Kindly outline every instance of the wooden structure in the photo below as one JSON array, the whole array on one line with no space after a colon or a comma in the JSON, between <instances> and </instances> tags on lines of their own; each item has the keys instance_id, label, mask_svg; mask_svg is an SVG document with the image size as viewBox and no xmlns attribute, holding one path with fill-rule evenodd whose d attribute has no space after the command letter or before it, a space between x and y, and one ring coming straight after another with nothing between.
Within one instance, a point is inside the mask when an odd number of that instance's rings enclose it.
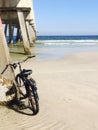
<instances>
[{"instance_id":1,"label":"wooden structure","mask_svg":"<svg viewBox=\"0 0 98 130\"><path fill-rule=\"evenodd\" d=\"M31 54L30 47L31 46L33 45L35 40L36 40L36 31L34 15L33 6L33 1L31 0L0 0L0 14L3 24L5 24L5 29L4 31L6 36L8 31L9 33L9 44L11 43L14 33L14 28L16 28L17 32L17 37L16 37L17 39L16 40L18 41L20 37L20 35L22 35L24 47L24 52L27 54Z\"/></svg>"},{"instance_id":2,"label":"wooden structure","mask_svg":"<svg viewBox=\"0 0 98 130\"><path fill-rule=\"evenodd\" d=\"M8 32L9 36L9 44L10 44L13 38L14 33L14 29L18 30L17 31L17 41L19 40L20 36L21 35L22 35L23 41L24 52L27 54L31 54L30 46L32 46L33 45L36 38L36 30L34 16L33 5L32 7L33 1L31 0L0 0L0 73L4 69L6 65L10 63L10 59L9 50L7 45L5 36L6 36ZM13 80L14 78L14 74L11 69L10 67L6 72L5 74L9 79ZM2 23L3 24L5 25L5 28L3 29Z\"/></svg>"},{"instance_id":3,"label":"wooden structure","mask_svg":"<svg viewBox=\"0 0 98 130\"><path fill-rule=\"evenodd\" d=\"M1 18L0 19L0 72L2 72L6 66L6 65L10 63L10 59L9 52L6 42L6 40L4 34L2 23ZM12 68L8 68L6 72L3 74L5 74L7 78L8 76L10 80L13 80L14 76L14 74L11 69Z\"/></svg>"}]
</instances>

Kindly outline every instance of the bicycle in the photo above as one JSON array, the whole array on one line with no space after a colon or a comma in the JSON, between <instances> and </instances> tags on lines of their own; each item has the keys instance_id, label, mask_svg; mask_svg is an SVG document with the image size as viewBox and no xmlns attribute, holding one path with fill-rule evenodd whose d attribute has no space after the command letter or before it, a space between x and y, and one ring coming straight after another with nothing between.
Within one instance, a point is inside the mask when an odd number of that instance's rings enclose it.
<instances>
[{"instance_id":1,"label":"bicycle","mask_svg":"<svg viewBox=\"0 0 98 130\"><path fill-rule=\"evenodd\" d=\"M24 108L29 108L33 113L33 115L36 115L39 111L39 99L37 91L36 83L34 79L31 77L29 76L32 74L32 70L26 69L22 69L21 64L22 63L26 61L31 58L36 57L34 56L30 56L28 57L22 61L13 63L6 65L5 69L3 70L1 74L2 74L6 71L9 66L10 66L13 71L18 67L19 67L19 72L15 77L15 81L14 85L16 89L14 89L15 97L15 99L19 99L17 100L22 101L25 102L22 104L26 107ZM17 97L17 93L19 94Z\"/></svg>"}]
</instances>

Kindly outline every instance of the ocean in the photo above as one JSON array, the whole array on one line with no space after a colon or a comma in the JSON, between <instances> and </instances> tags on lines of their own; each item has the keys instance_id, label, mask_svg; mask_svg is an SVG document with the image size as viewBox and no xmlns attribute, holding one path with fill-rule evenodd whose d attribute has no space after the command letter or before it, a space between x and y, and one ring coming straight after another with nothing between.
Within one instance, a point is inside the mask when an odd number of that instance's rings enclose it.
<instances>
[{"instance_id":1,"label":"ocean","mask_svg":"<svg viewBox=\"0 0 98 130\"><path fill-rule=\"evenodd\" d=\"M73 36L61 36L56 35L52 36L37 36L37 38L36 43L35 43L33 48L31 48L32 50L32 52L35 56L36 54L36 60L52 60L57 59L65 57L63 56L65 55L78 52L91 51L98 51L98 35L86 35L78 36L80 35L76 36L77 35ZM13 39L14 43L16 37L14 35ZM8 42L8 38L7 36L7 40Z\"/></svg>"},{"instance_id":2,"label":"ocean","mask_svg":"<svg viewBox=\"0 0 98 130\"><path fill-rule=\"evenodd\" d=\"M92 35L76 36L60 36L56 35L58 36L37 36L37 39L35 45L33 49L33 52L36 54L37 60L51 60L56 59L63 58L65 54L66 55L72 53L88 51L97 51L98 49L98 35Z\"/></svg>"}]
</instances>

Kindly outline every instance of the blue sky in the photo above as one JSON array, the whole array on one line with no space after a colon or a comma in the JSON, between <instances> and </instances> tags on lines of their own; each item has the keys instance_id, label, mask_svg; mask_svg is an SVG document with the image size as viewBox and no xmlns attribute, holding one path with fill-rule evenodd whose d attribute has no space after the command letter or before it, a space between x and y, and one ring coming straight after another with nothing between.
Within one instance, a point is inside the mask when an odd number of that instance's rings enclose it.
<instances>
[{"instance_id":1,"label":"blue sky","mask_svg":"<svg viewBox=\"0 0 98 130\"><path fill-rule=\"evenodd\" d=\"M94 35L98 34L98 0L33 0L34 2L34 9L36 25L37 30L39 35L55 35L53 34L62 35L83 35L87 34Z\"/></svg>"}]
</instances>

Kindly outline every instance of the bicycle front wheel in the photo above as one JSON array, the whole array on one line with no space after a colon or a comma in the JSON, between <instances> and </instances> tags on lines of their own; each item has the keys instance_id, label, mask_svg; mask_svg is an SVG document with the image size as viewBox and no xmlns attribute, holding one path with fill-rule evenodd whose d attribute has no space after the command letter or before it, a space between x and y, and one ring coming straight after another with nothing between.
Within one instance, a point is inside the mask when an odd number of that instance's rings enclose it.
<instances>
[{"instance_id":1,"label":"bicycle front wheel","mask_svg":"<svg viewBox=\"0 0 98 130\"><path fill-rule=\"evenodd\" d=\"M29 89L29 96L28 97L29 101L28 99L30 108L32 110L34 115L36 115L39 111L39 99L37 91L36 83L33 79L29 79L29 84L30 82Z\"/></svg>"}]
</instances>

